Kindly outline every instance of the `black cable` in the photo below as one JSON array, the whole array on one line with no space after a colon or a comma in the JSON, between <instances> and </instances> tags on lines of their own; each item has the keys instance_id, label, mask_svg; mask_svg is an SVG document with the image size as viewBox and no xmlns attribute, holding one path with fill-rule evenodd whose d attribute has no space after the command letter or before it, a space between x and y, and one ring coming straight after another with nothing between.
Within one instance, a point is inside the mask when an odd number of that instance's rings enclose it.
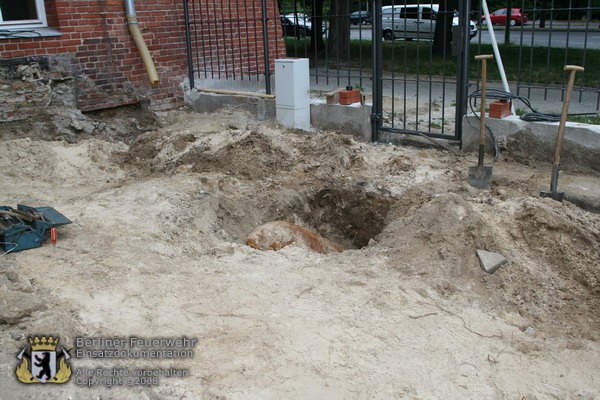
<instances>
[{"instance_id":1,"label":"black cable","mask_svg":"<svg viewBox=\"0 0 600 400\"><path fill-rule=\"evenodd\" d=\"M547 122L556 122L560 121L561 115L552 113L542 113L535 110L532 106L528 98L522 96L518 96L502 90L496 89L486 89L486 98L507 101L519 100L532 112L527 112L520 116L520 119L530 122L538 122L542 121ZM481 90L479 89L468 95L469 108L470 107L472 113L479 119L474 107L475 99L481 98ZM499 154L499 149L494 135L490 128L486 125L486 130L494 147L494 161L497 161ZM574 114L568 114L568 116L585 115L595 115L595 113L578 113Z\"/></svg>"},{"instance_id":2,"label":"black cable","mask_svg":"<svg viewBox=\"0 0 600 400\"><path fill-rule=\"evenodd\" d=\"M496 99L508 101L519 100L532 111L519 116L521 119L527 121L539 121L556 122L560 120L561 115L552 113L543 113L539 112L533 108L528 98L522 96L518 96L498 89L486 89L486 98ZM469 95L469 98L481 98L481 90L477 90ZM595 113L580 113L576 114L568 114L568 116L585 115L595 115Z\"/></svg>"},{"instance_id":3,"label":"black cable","mask_svg":"<svg viewBox=\"0 0 600 400\"><path fill-rule=\"evenodd\" d=\"M485 125L486 129L486 133L487 133L493 146L494 150L494 162L498 160L500 153L498 145L495 137L489 126ZM469 105L471 112L475 115L477 119L480 119L476 112L474 108L474 99L481 97L481 91L477 90L468 96L469 101ZM473 129L478 129L472 125L468 119L466 120ZM492 94L489 98L500 98L498 97L493 97L498 94ZM486 99L487 97L487 89L486 91Z\"/></svg>"}]
</instances>

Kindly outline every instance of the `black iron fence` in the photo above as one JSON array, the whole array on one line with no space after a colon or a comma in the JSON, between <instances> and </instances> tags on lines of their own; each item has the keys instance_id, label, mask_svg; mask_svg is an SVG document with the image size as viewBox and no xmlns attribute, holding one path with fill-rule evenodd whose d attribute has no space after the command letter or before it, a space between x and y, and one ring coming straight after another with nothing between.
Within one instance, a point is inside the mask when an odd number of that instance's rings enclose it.
<instances>
[{"instance_id":1,"label":"black iron fence","mask_svg":"<svg viewBox=\"0 0 600 400\"><path fill-rule=\"evenodd\" d=\"M555 108L554 103L564 98L567 76L563 69L564 65L579 65L586 69L584 73L578 75L573 98L577 110L585 112L592 112L600 110L600 75L597 66L600 61L600 2L592 0L514 0L505 2L510 4L511 13L506 12L506 8L489 9L492 27L483 16L483 1L470 17L479 22L481 28L474 51L485 52L492 50L489 45L492 41L491 26L499 49L496 55L502 59L506 81L503 86L510 88L513 93L530 101L534 106L549 109ZM501 75L501 70L492 63L490 74L497 77Z\"/></svg>"},{"instance_id":2,"label":"black iron fence","mask_svg":"<svg viewBox=\"0 0 600 400\"><path fill-rule=\"evenodd\" d=\"M199 82L211 80L242 82L257 82L263 85L265 93L270 94L274 58L285 57L285 50L282 38L277 0L239 0L235 2L220 0L184 0L184 6L188 55L188 68L190 87L195 87Z\"/></svg>"},{"instance_id":3,"label":"black iron fence","mask_svg":"<svg viewBox=\"0 0 600 400\"><path fill-rule=\"evenodd\" d=\"M367 101L375 105L373 120L381 137L374 133L374 139L388 140L398 133L419 134L460 140L460 121L467 110L467 94L478 90L479 66L471 60L475 54L493 53L498 56L489 65L489 79L498 86L544 110L560 110L556 105L564 97L566 81L563 65L570 64L583 66L586 70L578 76L571 105L584 111L598 112L600 106L600 52L600 7L597 0L506 0L502 4L518 11L503 20L500 9L490 8L492 27L483 17L483 0L459 0L459 10L442 10L436 1L398 0L345 1L319 0L243 0L239 2L185 0L189 56L190 82L197 86L206 80L258 81L267 93L271 92L272 65L269 60L286 57L305 57L310 59L311 89L315 97L331 89L350 86L361 89ZM417 32L410 36L409 22L415 24ZM424 8L416 13L412 6L417 3ZM435 31L441 22L446 29ZM397 27L389 31L390 24Z\"/></svg>"}]
</instances>

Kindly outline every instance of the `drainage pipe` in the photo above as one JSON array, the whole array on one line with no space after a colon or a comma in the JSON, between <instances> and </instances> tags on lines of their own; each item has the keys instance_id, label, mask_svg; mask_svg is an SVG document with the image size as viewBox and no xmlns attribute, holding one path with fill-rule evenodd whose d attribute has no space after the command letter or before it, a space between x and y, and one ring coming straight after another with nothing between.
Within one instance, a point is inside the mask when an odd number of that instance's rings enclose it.
<instances>
[{"instance_id":1,"label":"drainage pipe","mask_svg":"<svg viewBox=\"0 0 600 400\"><path fill-rule=\"evenodd\" d=\"M127 17L127 23L131 34L139 51L150 81L153 86L157 86L160 81L153 61L143 37L139 28L135 9L134 0L125 0L125 4Z\"/></svg>"}]
</instances>

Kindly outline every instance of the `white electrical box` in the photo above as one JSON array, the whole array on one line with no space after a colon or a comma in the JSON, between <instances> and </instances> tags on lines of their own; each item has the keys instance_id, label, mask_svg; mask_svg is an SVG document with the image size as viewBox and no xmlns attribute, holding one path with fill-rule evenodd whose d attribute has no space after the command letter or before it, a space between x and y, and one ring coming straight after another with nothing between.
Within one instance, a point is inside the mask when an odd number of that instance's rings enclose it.
<instances>
[{"instance_id":1,"label":"white electrical box","mask_svg":"<svg viewBox=\"0 0 600 400\"><path fill-rule=\"evenodd\" d=\"M288 58L275 60L276 109L276 115L278 122L287 127L310 130L310 94L309 60L305 58Z\"/></svg>"}]
</instances>

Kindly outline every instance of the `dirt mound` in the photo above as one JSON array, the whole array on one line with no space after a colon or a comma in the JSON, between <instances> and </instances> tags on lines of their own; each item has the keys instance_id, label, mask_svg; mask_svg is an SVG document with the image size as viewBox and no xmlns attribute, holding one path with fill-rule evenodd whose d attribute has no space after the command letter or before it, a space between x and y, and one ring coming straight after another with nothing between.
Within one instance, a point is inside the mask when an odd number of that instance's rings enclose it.
<instances>
[{"instance_id":1,"label":"dirt mound","mask_svg":"<svg viewBox=\"0 0 600 400\"><path fill-rule=\"evenodd\" d=\"M329 132L325 132L315 135L302 135L300 140L295 143L298 160L302 163L302 172L309 174L313 178L323 179L327 180L338 175L344 175L351 171L359 171L364 168L366 164L362 154L363 145L356 142L350 137Z\"/></svg>"},{"instance_id":2,"label":"dirt mound","mask_svg":"<svg viewBox=\"0 0 600 400\"><path fill-rule=\"evenodd\" d=\"M302 134L283 138L276 129L265 126L256 127L232 122L223 126L210 123L202 129L160 130L139 136L128 151L118 161L138 168L142 171L151 172L172 172L183 169L199 173L216 172L252 180L266 178L294 170L305 179L327 179L351 170L359 170L366 165L360 153L360 145L349 138L338 134L326 133L315 135Z\"/></svg>"},{"instance_id":3,"label":"dirt mound","mask_svg":"<svg viewBox=\"0 0 600 400\"><path fill-rule=\"evenodd\" d=\"M428 273L440 269L443 276L467 276L470 280L480 272L472 268L476 261L475 254L477 248L495 252L503 247L498 241L495 229L487 224L487 217L483 214L471 203L464 198L454 193L445 193L435 197L419 208L401 218L392 221L376 239L381 245L389 248L393 253L402 253L402 264L397 267L413 274Z\"/></svg>"},{"instance_id":4,"label":"dirt mound","mask_svg":"<svg viewBox=\"0 0 600 400\"><path fill-rule=\"evenodd\" d=\"M358 143L340 134L294 132L251 120L246 114L225 112L217 115L165 114L158 130L139 135L131 145L114 141L47 142L25 139L3 141L0 154L5 204L51 205L74 222L59 229L57 245L0 256L12 266L0 275L0 286L12 292L1 303L7 311L0 318L15 325L0 324L2 366L0 391L30 399L36 389L23 388L14 378L15 358L30 333L58 333L66 347L73 346L73 337L185 336L199 338L194 359L131 362L130 368L190 368L190 378L162 378L158 387L144 388L150 398L257 398L344 398L348 397L481 398L573 398L597 395L600 288L600 217L568 204L539 198L533 170L504 160L495 165L493 191L479 191L466 184L467 168L473 164L473 156L428 149ZM347 247L342 253L319 254L292 245L277 251L258 251L244 244L247 237L258 225L285 220ZM130 397L139 394L126 387L92 388L64 385L49 397ZM510 261L490 276L481 269L475 252L479 249L501 253ZM114 368L112 360L85 360L92 367ZM53 305L43 309L23 302L31 295L36 304ZM10 309L9 302L21 302L25 309Z\"/></svg>"},{"instance_id":5,"label":"dirt mound","mask_svg":"<svg viewBox=\"0 0 600 400\"><path fill-rule=\"evenodd\" d=\"M584 337L596 340L600 337L600 317L596 311L600 305L600 218L596 215L587 213L572 205L563 205L550 199L523 199L507 218L510 224L505 224L515 255L509 274L500 274L501 281L487 280L496 293L503 293L502 299L520 312L538 322L548 323L557 329L571 335Z\"/></svg>"},{"instance_id":6,"label":"dirt mound","mask_svg":"<svg viewBox=\"0 0 600 400\"><path fill-rule=\"evenodd\" d=\"M572 206L563 205L548 199L519 198L504 202L470 202L456 194L449 193L440 195L407 215L391 222L377 238L381 246L387 247L395 262L395 266L402 274L423 276L435 282L441 294L475 293L488 307L505 312L515 312L539 324L548 324L550 329L574 334L572 325L563 321L575 321L589 327L583 328L586 337L599 339L600 318L594 310L600 305L598 286L600 275L600 238L598 226L600 218ZM509 258L509 263L493 275L487 275L478 267L476 249L498 252Z\"/></svg>"},{"instance_id":7,"label":"dirt mound","mask_svg":"<svg viewBox=\"0 0 600 400\"><path fill-rule=\"evenodd\" d=\"M519 232L511 231L516 243L526 243L531 256L539 257L546 265L551 265L563 275L574 279L595 294L600 294L600 220L572 206L565 206L551 200L535 200L527 199L521 204L521 208L515 213L515 221Z\"/></svg>"},{"instance_id":8,"label":"dirt mound","mask_svg":"<svg viewBox=\"0 0 600 400\"><path fill-rule=\"evenodd\" d=\"M192 172L222 172L249 179L262 179L288 170L294 165L294 161L290 154L279 147L264 133L253 131L240 140L230 144L212 154L200 155L193 160ZM192 161L187 156L186 161Z\"/></svg>"},{"instance_id":9,"label":"dirt mound","mask_svg":"<svg viewBox=\"0 0 600 400\"><path fill-rule=\"evenodd\" d=\"M112 163L112 154L122 152L128 147L124 144L118 142L112 143L94 139L86 141L78 146L68 147L62 142L45 142L35 141L27 138L7 141L2 142L0 149L0 167L4 175L13 176L21 179L24 183L42 180L48 182L53 182L65 180L74 183L93 180L106 181L111 181L124 177L124 172L121 167Z\"/></svg>"},{"instance_id":10,"label":"dirt mound","mask_svg":"<svg viewBox=\"0 0 600 400\"><path fill-rule=\"evenodd\" d=\"M29 113L24 113L25 118L14 121L2 122L2 130L0 130L0 139L7 140L22 138L31 138L38 140L58 141L62 140L72 143L91 138L101 139L113 142L120 141L130 144L139 135L150 130L156 129L159 125L159 121L155 115L142 109L138 105L84 113L71 107L59 106L52 106L32 109Z\"/></svg>"}]
</instances>

